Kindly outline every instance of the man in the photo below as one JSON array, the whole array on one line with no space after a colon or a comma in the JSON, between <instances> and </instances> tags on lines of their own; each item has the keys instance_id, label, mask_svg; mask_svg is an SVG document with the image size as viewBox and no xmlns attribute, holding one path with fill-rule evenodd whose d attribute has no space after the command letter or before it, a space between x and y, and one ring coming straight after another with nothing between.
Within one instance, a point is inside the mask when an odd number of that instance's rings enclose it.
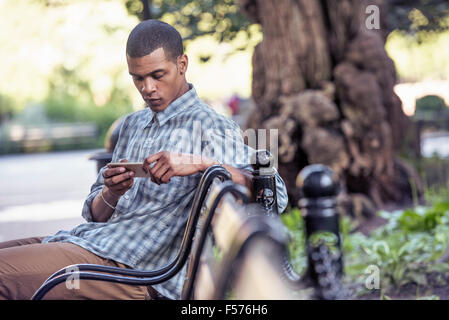
<instances>
[{"instance_id":1,"label":"man","mask_svg":"<svg viewBox=\"0 0 449 320\"><path fill-rule=\"evenodd\" d=\"M55 235L44 238L31 238L0 243L0 299L29 299L47 277L58 270L72 264L91 263L132 268L140 270L154 270L168 263L178 252L195 191L203 171L212 165L221 163L230 172L235 183L248 185L249 155L253 151L244 144L238 126L232 121L216 113L199 99L192 85L187 82L185 76L188 65L188 58L183 52L182 38L172 26L159 21L147 20L136 26L128 37L126 56L130 75L148 107L128 116L123 123L118 141L113 154L112 162L122 161L143 162L143 169L150 174L151 178L135 178L133 172L121 167L113 168L103 167L85 202L82 213L87 222L69 231L60 231ZM179 274L165 283L149 288L82 280L78 286L59 285L45 297L54 299L146 299L154 296L155 292L171 299L179 298L185 277L186 267ZM277 174L278 205L281 212L285 209L287 202L285 184ZM229 145L237 148L238 152L230 152Z\"/></svg>"}]
</instances>

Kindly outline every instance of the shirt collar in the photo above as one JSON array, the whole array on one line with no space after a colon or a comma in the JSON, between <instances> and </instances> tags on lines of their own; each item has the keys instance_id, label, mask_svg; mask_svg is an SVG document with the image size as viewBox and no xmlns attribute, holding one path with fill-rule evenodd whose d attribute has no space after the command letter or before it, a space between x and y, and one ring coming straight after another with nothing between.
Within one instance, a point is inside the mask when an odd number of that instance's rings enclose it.
<instances>
[{"instance_id":1,"label":"shirt collar","mask_svg":"<svg viewBox=\"0 0 449 320\"><path fill-rule=\"evenodd\" d=\"M180 112L188 107L192 106L193 104L199 100L198 96L195 89L192 84L188 83L189 87L188 91L178 98L170 103L163 111L157 112L153 112L148 106L148 121L145 127L149 126L153 120L153 119L159 123L159 126L161 126L167 122L171 118Z\"/></svg>"}]
</instances>

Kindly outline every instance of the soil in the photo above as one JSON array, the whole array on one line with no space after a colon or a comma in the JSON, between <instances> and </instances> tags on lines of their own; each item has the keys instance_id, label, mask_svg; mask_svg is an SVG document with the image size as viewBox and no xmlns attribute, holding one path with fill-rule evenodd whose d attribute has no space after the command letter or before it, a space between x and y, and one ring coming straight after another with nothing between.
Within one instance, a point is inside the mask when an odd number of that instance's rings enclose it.
<instances>
[{"instance_id":1,"label":"soil","mask_svg":"<svg viewBox=\"0 0 449 320\"><path fill-rule=\"evenodd\" d=\"M433 296L437 296L441 300L449 300L449 276L436 273L432 273L427 276L428 285L424 287L413 283L410 283L399 288L394 289L387 292L385 294L387 297L393 300L414 300L426 297ZM364 295L357 299L364 300L376 300L381 299L380 290L376 290L376 292Z\"/></svg>"},{"instance_id":2,"label":"soil","mask_svg":"<svg viewBox=\"0 0 449 320\"><path fill-rule=\"evenodd\" d=\"M367 236L371 233L371 232L387 223L387 220L383 218L378 216L374 216L368 220L366 220L359 225L354 231L355 232L360 232Z\"/></svg>"}]
</instances>

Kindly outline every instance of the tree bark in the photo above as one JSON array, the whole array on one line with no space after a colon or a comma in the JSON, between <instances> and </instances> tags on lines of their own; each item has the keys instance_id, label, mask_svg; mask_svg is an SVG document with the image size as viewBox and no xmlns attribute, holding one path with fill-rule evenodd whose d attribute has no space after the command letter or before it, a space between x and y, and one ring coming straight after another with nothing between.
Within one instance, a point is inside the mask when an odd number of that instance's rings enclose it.
<instances>
[{"instance_id":1,"label":"tree bark","mask_svg":"<svg viewBox=\"0 0 449 320\"><path fill-rule=\"evenodd\" d=\"M262 25L263 39L256 47L253 57L253 73L252 94L259 112L247 123L250 128L279 129L279 143L278 151L279 171L286 181L291 204L296 206L300 193L296 186L296 176L304 166L314 163L320 163L330 166L341 178L346 193L364 205L351 203L351 207L365 208L365 214L371 214L375 211L368 208L411 203L413 196L422 194L420 179L414 170L398 160L396 156L408 127L408 120L402 111L400 100L393 91L396 80L395 65L385 52L386 27L379 30L368 30L365 26L366 15L365 10L369 4L376 4L384 14L385 6L382 0L241 0L238 5L254 21ZM384 25L386 20L382 14L381 21Z\"/></svg>"},{"instance_id":2,"label":"tree bark","mask_svg":"<svg viewBox=\"0 0 449 320\"><path fill-rule=\"evenodd\" d=\"M148 20L152 18L151 7L152 0L141 0L142 2L143 7L141 20L144 21L144 20Z\"/></svg>"}]
</instances>

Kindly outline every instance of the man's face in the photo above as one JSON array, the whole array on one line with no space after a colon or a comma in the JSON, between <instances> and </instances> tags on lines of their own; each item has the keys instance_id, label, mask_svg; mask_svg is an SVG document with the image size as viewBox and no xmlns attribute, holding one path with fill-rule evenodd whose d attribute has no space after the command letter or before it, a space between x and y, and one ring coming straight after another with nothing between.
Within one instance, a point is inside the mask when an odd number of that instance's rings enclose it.
<instances>
[{"instance_id":1,"label":"man's face","mask_svg":"<svg viewBox=\"0 0 449 320\"><path fill-rule=\"evenodd\" d=\"M176 64L174 61L167 59L163 48L159 48L145 56L136 58L129 57L127 54L128 69L133 78L133 82L150 109L155 112L162 111L173 101L183 94L186 87L185 72L187 68L188 60L185 54L177 58Z\"/></svg>"}]
</instances>

